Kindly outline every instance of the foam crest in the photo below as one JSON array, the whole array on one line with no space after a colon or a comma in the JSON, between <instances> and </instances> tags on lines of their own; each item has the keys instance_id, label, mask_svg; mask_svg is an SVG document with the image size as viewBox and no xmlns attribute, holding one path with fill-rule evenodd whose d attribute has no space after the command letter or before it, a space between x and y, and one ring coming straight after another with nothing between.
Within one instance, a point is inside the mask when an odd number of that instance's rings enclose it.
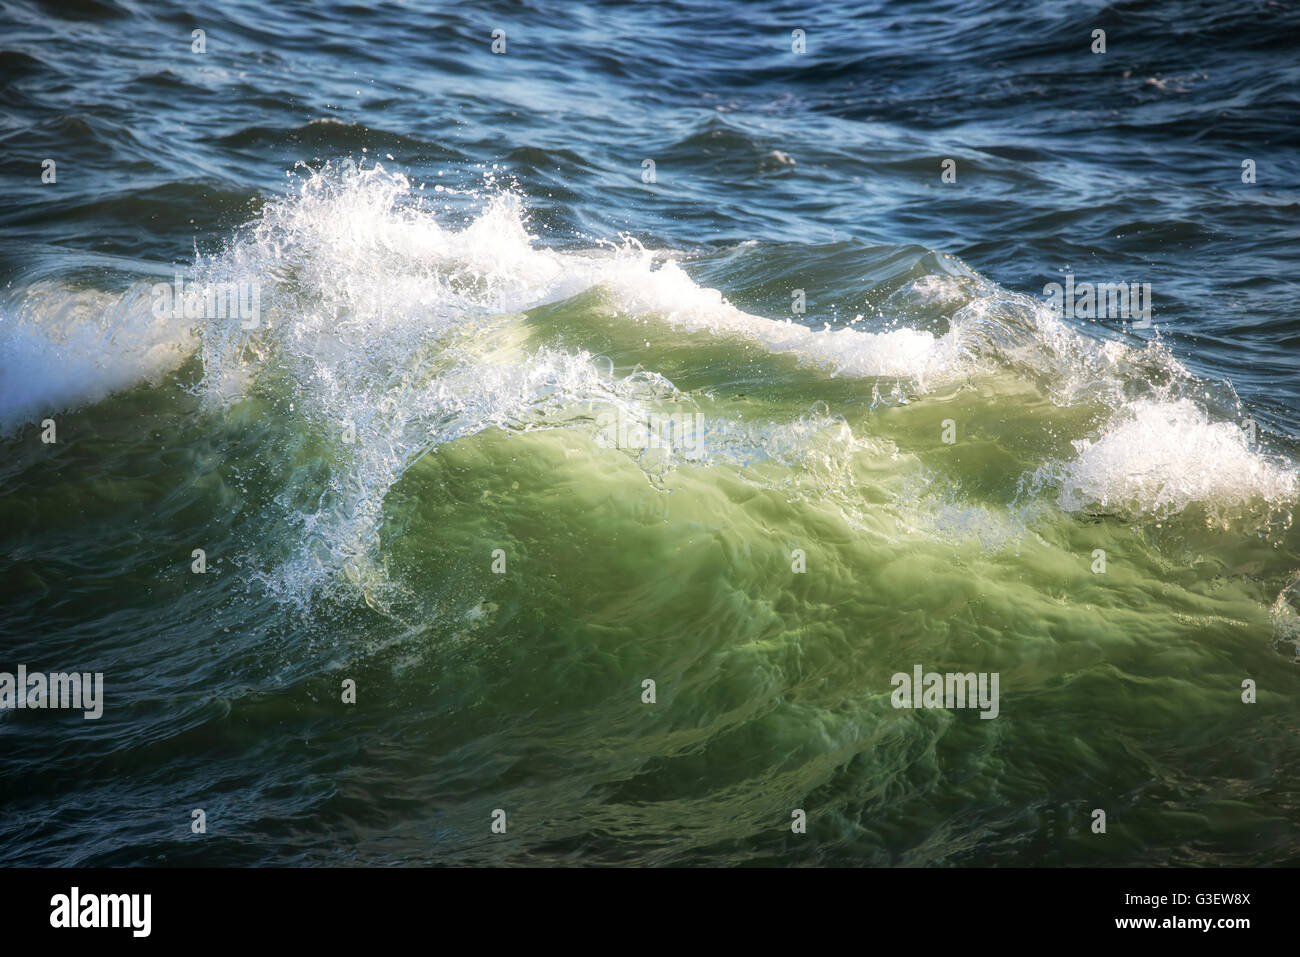
<instances>
[{"instance_id":1,"label":"foam crest","mask_svg":"<svg viewBox=\"0 0 1300 957\"><path fill-rule=\"evenodd\" d=\"M801 359L828 367L833 374L851 377L895 377L909 379L922 389L930 378L955 372L960 355L958 331L937 337L929 332L903 328L880 333L848 328L815 330L789 320L777 321L745 313L727 301L717 290L697 286L677 263L669 261L654 269L647 257L639 260L622 259L593 277L609 289L619 310L635 315L652 314L687 332L705 332L753 341L772 353L792 353Z\"/></svg>"},{"instance_id":2,"label":"foam crest","mask_svg":"<svg viewBox=\"0 0 1300 957\"><path fill-rule=\"evenodd\" d=\"M20 302L0 305L0 434L6 434L20 426L105 397L142 381L155 381L179 367L194 350L197 342L184 321L154 317L149 283L137 283L121 293L78 288L52 281L40 281L27 287Z\"/></svg>"},{"instance_id":3,"label":"foam crest","mask_svg":"<svg viewBox=\"0 0 1300 957\"><path fill-rule=\"evenodd\" d=\"M592 428L590 409L613 408L628 422L695 402L650 369L617 380L585 351L534 346L525 312L596 289L618 316L644 324L647 337L700 332L743 340L842 376L869 379L875 401L902 401L990 368L1035 380L1059 404L1101 403L1117 413L1098 439L1077 441L1074 461L1040 468L1033 478L1057 485L1061 508L1167 515L1197 502L1226 507L1262 500L1280 506L1296 497L1295 469L1248 447L1239 429L1223 420L1234 394L1210 410L1182 396L1196 383L1163 347L1094 342L1069 328L1042 304L968 274L915 278L890 295L893 328L820 328L749 314L693 280L678 263L629 239L584 250L554 250L538 245L519 196L491 185L482 193L417 188L399 173L346 164L300 175L294 189L189 271L196 287L257 284L260 308L254 322L233 313L199 320L154 317L146 281L118 295L37 284L0 316L0 425L26 421L54 407L90 401L175 368L197 349L204 370L198 393L217 409L254 398L268 400L325 443L330 479L308 507L290 495L276 496L271 523L289 521L303 545L288 561L253 574L284 599L304 603L341 581L351 581L377 608L385 605L386 580L378 545L387 493L414 463L439 446L487 429ZM636 456L652 479L679 461L744 470L819 495L853 489L856 466L890 453L822 409L793 423L740 423L710 414L702 454L667 459L660 451ZM935 331L900 326L910 309Z\"/></svg>"},{"instance_id":4,"label":"foam crest","mask_svg":"<svg viewBox=\"0 0 1300 957\"><path fill-rule=\"evenodd\" d=\"M1204 409L1187 398L1171 401L1139 400L1095 438L1073 441L1078 454L1071 462L1038 470L1040 476L1058 485L1060 506L1068 511L1097 510L1165 516L1180 513L1195 502L1223 510L1263 503L1275 507L1294 501L1299 487L1296 468L1250 447L1246 433L1232 422L1212 421Z\"/></svg>"}]
</instances>

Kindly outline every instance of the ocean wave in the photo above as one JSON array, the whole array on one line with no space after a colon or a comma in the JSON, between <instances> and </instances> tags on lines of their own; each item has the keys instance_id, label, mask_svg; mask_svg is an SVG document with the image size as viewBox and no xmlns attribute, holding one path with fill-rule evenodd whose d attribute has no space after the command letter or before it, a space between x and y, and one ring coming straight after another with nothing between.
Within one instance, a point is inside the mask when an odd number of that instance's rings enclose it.
<instances>
[{"instance_id":1,"label":"ocean wave","mask_svg":"<svg viewBox=\"0 0 1300 957\"><path fill-rule=\"evenodd\" d=\"M332 481L315 508L292 515L305 540L296 558L262 576L272 591L300 603L341 577L381 606L385 579L377 546L386 495L414 463L441 445L490 429L583 428L595 435L599 407L641 420L668 402L694 401L653 368L618 375L588 349L536 344L528 317L544 307L582 297L652 345L700 333L794 359L814 375L872 381L873 405L910 401L988 374L1031 382L1055 404L1100 406L1110 418L1098 438L1076 440L1074 461L1044 465L1032 477L1035 488L1055 484L1061 509L1169 515L1195 502L1227 506L1259 499L1277 505L1295 499L1297 480L1293 466L1249 448L1229 417L1239 404L1229 388L1215 399L1157 340L1138 348L1113 339L1102 343L1069 327L1043 304L962 270L905 280L887 299L882 315L817 327L750 314L692 278L674 256L629 239L572 250L546 248L532 231L524 200L487 170L481 192L414 185L401 173L346 163L303 173L290 196L268 203L259 217L186 272L198 288L256 282L261 310L253 319L234 313L192 321L154 317L145 281L113 294L40 284L28 288L0 326L0 416L11 426L165 374L196 352L202 363L201 397L218 410L259 394L273 396L331 448ZM852 484L851 470L826 459L897 447L854 432L827 410L791 424L746 422L716 408L710 418L711 455L690 459L695 466L745 469L761 458L831 477L812 486L824 492ZM638 456L652 478L664 469L663 456Z\"/></svg>"}]
</instances>

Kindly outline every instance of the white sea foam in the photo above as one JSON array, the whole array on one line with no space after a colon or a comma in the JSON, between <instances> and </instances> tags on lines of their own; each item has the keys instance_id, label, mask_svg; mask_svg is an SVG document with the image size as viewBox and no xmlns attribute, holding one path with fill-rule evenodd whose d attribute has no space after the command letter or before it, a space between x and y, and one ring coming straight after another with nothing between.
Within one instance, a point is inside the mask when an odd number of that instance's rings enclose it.
<instances>
[{"instance_id":1,"label":"white sea foam","mask_svg":"<svg viewBox=\"0 0 1300 957\"><path fill-rule=\"evenodd\" d=\"M197 348L203 367L202 394L216 407L239 402L260 390L277 395L335 448L332 482L315 509L289 516L302 530L303 552L265 577L271 587L299 600L341 573L372 595L381 576L375 548L387 493L414 461L439 445L487 428L561 427L585 421L574 409L596 402L623 408L636 419L677 390L651 369L617 381L586 352L531 346L524 312L595 289L616 314L645 325L648 338L681 331L739 339L844 377L895 379L883 392L920 394L995 364L1040 381L1057 402L1098 401L1124 411L1136 393L1148 396L1095 440L1078 442L1078 458L1053 471L1064 509L1123 504L1139 511L1174 512L1195 501L1279 500L1295 494L1296 472L1247 448L1236 429L1169 395L1169 385L1188 376L1159 346L1099 345L1068 328L1041 304L970 276L917 279L890 298L891 306L923 305L936 331L811 327L749 314L693 280L678 263L631 240L573 252L544 248L529 231L526 211L516 194L498 191L472 198L478 212L465 216L466 195L415 190L403 176L376 167L305 174L292 194L272 203L218 254L200 259L191 271L196 283L260 282L261 324L249 331L236 316L193 323L153 318L144 282L123 295L33 286L0 323L0 423L31 421L55 407L95 401L113 391L172 370ZM714 421L717 454L708 461L751 461L745 429ZM772 459L780 428L763 434Z\"/></svg>"},{"instance_id":2,"label":"white sea foam","mask_svg":"<svg viewBox=\"0 0 1300 957\"><path fill-rule=\"evenodd\" d=\"M609 289L619 310L634 315L651 314L689 332L705 332L757 342L772 353L790 353L807 361L823 365L835 374L852 377L895 377L913 380L919 385L954 369L959 357L957 330L943 336L905 328L879 333L848 328L816 330L790 320L772 320L746 313L729 303L718 291L696 285L679 265L670 261L655 268L650 256L643 254L598 264L588 275L593 283Z\"/></svg>"},{"instance_id":3,"label":"white sea foam","mask_svg":"<svg viewBox=\"0 0 1300 957\"><path fill-rule=\"evenodd\" d=\"M1299 486L1296 468L1249 446L1247 434L1234 423L1211 420L1205 410L1187 398L1171 401L1139 400L1119 414L1097 439L1074 441L1078 456L1069 462L1039 471L1058 485L1060 505L1067 510L1095 509L1163 515L1177 514L1195 502L1215 507L1245 506L1257 502L1280 504L1294 501Z\"/></svg>"},{"instance_id":4,"label":"white sea foam","mask_svg":"<svg viewBox=\"0 0 1300 957\"><path fill-rule=\"evenodd\" d=\"M43 280L27 287L18 303L0 305L0 434L78 406L95 402L141 381L155 381L180 366L198 344L183 320L158 319L151 313L150 283L139 283L122 292L99 291Z\"/></svg>"},{"instance_id":5,"label":"white sea foam","mask_svg":"<svg viewBox=\"0 0 1300 957\"><path fill-rule=\"evenodd\" d=\"M918 390L961 373L968 361L959 321L944 335L904 328L875 332L852 328L823 329L747 314L714 290L697 285L678 264L631 241L574 252L544 249L530 233L520 198L506 191L482 197L480 211L460 225L447 225L448 213L435 211L436 194L414 190L403 176L372 167L307 176L290 197L268 204L261 217L218 255L201 259L191 271L195 283L260 282L262 291L263 327L251 334L238 322L210 320L190 329L184 320L154 320L142 284L126 295L32 286L0 322L0 348L5 364L0 422L28 421L53 405L70 406L99 400L109 393L171 370L199 343L210 397L239 397L250 387L249 367L275 358L289 373L313 377L301 383L333 418L353 404L363 411L371 392L356 380L356 372L371 383L376 370L403 368L407 358L446 338L472 332L474 321L503 314L517 314L597 287L617 312L636 317L653 316L679 329L750 340L775 353L788 353L842 376L899 378Z\"/></svg>"}]
</instances>

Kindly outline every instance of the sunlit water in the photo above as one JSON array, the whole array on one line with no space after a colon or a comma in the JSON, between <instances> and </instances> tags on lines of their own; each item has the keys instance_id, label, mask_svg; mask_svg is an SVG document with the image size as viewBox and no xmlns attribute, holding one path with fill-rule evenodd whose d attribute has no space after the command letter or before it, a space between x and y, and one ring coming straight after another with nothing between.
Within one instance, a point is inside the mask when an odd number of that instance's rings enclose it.
<instances>
[{"instance_id":1,"label":"sunlit water","mask_svg":"<svg viewBox=\"0 0 1300 957\"><path fill-rule=\"evenodd\" d=\"M1300 802L1300 561L1296 269L1298 16L1284 5L1107 4L743 5L680 2L586 7L225 4L214 14L178 6L86 0L76 5L11 4L0 16L0 262L6 281L0 301L0 668L105 673L105 713L0 710L0 858L9 863L1255 864L1296 862ZM891 676L915 668L999 675L999 711L894 708ZM1068 274L1080 281L1150 283L1153 323L1058 315L1043 292ZM158 286L178 276L191 290L256 283L256 316L160 314Z\"/></svg>"}]
</instances>

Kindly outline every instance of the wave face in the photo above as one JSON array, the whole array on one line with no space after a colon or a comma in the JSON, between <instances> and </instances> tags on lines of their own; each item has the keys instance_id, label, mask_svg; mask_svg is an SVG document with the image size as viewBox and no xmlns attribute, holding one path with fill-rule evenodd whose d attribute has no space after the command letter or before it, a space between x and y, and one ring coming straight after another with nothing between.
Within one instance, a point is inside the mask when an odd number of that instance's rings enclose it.
<instances>
[{"instance_id":1,"label":"wave face","mask_svg":"<svg viewBox=\"0 0 1300 957\"><path fill-rule=\"evenodd\" d=\"M33 154L61 155L59 190L15 178L0 253L0 521L0 666L105 672L106 717L0 710L13 773L0 782L0 860L13 864L545 863L939 865L1288 863L1297 857L1292 767L1300 757L1300 448L1293 309L1278 285L1294 261L1294 197L1187 178L1267 135L1286 142L1286 96L1239 66L1267 60L1282 22L1226 29L1214 9L1186 3L1096 13L1105 28L1173 22L1209 32L1202 78L1153 26L1142 55L1166 57L1169 72L1068 58L1093 21L1068 11L983 12L949 4L934 18L876 10L810 42L803 67L731 13L668 2L699 48L637 8L604 11L621 29L571 37L526 3L506 27L513 53L430 64L396 10L313 6L314 25L371 72L344 79L296 12L224 4L207 30L246 51L160 68L156 48L177 26L103 1L66 14L114 43L6 53L0 67ZM923 669L1000 674L998 719L959 710L895 709L891 676ZM1062 277L1153 282L1156 323L1094 321L1052 309L1043 291ZM1036 44L993 85L985 37L1023 30ZM129 94L111 111L68 98L88 74ZM445 43L479 44L479 26L444 11L429 15ZM1095 805L1125 824L1098 850L1084 824ZM219 823L200 845L176 836L198 806ZM1063 90L1089 82L1097 112L1059 109ZM952 140L953 119L998 132L985 144ZM484 840L496 807L508 809L511 843ZM551 72L529 72L528 44L543 42ZM37 32L50 11L21 5L13 14ZM1233 122L1223 111L1249 93L1258 108ZM1186 143L1160 117L1210 130ZM952 153L959 181L942 185L938 162ZM808 835L789 831L793 808L808 810ZM1261 689L1254 709L1240 701L1245 678ZM214 112L214 91L244 106Z\"/></svg>"}]
</instances>

